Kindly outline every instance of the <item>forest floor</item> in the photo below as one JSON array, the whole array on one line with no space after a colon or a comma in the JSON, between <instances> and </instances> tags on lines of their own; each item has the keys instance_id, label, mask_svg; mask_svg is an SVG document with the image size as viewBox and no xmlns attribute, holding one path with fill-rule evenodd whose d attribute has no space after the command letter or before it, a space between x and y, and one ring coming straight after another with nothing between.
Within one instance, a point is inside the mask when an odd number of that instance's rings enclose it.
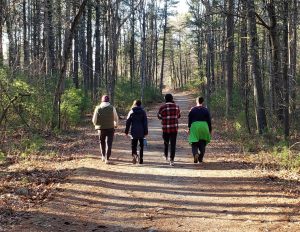
<instances>
[{"instance_id":1,"label":"forest floor","mask_svg":"<svg viewBox=\"0 0 300 232\"><path fill-rule=\"evenodd\" d=\"M68 139L64 138L53 141L49 140L49 150L64 146L64 153L58 157L38 158L12 164L2 168L1 178L2 190L0 184L0 231L144 231L290 231L300 231L300 208L299 181L288 185L283 181L257 169L255 163L249 161L246 155L242 154L237 146L221 136L222 125L215 121L213 126L214 130L212 142L208 145L204 163L194 165L186 134L187 112L194 103L192 96L187 93L176 93L175 100L181 107L182 115L178 137L177 150L174 167L170 166L162 157L163 147L160 122L156 117L157 105L148 111L149 127L148 145L144 152L144 165L132 165L131 160L130 140L123 135L125 120L122 120L116 134L113 146L112 163L107 165L101 161L97 136L90 123L75 133L69 135ZM12 187L12 183L23 181L23 187Z\"/></svg>"}]
</instances>

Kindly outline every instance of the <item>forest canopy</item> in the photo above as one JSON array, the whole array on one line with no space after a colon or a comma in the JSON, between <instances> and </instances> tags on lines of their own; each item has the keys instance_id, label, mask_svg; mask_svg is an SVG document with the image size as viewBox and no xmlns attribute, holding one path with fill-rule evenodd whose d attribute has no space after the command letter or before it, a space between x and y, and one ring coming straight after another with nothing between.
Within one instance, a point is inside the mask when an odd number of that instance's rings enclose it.
<instances>
[{"instance_id":1,"label":"forest canopy","mask_svg":"<svg viewBox=\"0 0 300 232\"><path fill-rule=\"evenodd\" d=\"M0 123L2 135L14 128L34 130L74 127L88 111L90 112L102 94L108 94L121 113L127 110L134 98L141 98L145 103L159 100L165 87L176 89L193 89L204 96L207 104L216 114L236 121L242 129L251 134L256 133L262 134L271 133L282 135L287 139L296 137L299 130L299 97L297 93L299 89L299 22L299 2L295 0L267 0L263 1L247 0L186 0L188 12L181 14L178 8L179 1L171 0L130 0L126 1L114 0L87 0L83 1L65 0L0 0L0 82L1 94Z\"/></svg>"}]
</instances>

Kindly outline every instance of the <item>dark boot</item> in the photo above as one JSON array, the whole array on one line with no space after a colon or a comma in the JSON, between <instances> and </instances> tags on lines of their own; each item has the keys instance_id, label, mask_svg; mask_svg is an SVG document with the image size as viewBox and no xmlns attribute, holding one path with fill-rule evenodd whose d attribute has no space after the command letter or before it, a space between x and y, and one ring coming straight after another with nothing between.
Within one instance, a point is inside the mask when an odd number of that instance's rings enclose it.
<instances>
[{"instance_id":1,"label":"dark boot","mask_svg":"<svg viewBox=\"0 0 300 232\"><path fill-rule=\"evenodd\" d=\"M143 164L143 158L140 158L139 160L139 164Z\"/></svg>"},{"instance_id":2,"label":"dark boot","mask_svg":"<svg viewBox=\"0 0 300 232\"><path fill-rule=\"evenodd\" d=\"M198 163L199 157L198 153L197 155L196 153L194 156L194 163Z\"/></svg>"}]
</instances>

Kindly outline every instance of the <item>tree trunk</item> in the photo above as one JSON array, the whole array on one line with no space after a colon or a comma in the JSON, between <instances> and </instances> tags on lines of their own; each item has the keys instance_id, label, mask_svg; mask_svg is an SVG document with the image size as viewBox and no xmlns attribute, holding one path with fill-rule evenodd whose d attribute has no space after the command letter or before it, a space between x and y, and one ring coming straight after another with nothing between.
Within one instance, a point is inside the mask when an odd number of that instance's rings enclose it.
<instances>
[{"instance_id":1,"label":"tree trunk","mask_svg":"<svg viewBox=\"0 0 300 232\"><path fill-rule=\"evenodd\" d=\"M28 35L28 29L27 31L28 26L27 15L27 7L26 0L23 0L23 40L24 58L24 66L27 70L30 63L30 54L29 43L27 35Z\"/></svg>"},{"instance_id":2,"label":"tree trunk","mask_svg":"<svg viewBox=\"0 0 300 232\"><path fill-rule=\"evenodd\" d=\"M130 48L130 78L131 88L133 88L133 84L135 76L135 17L134 4L134 0L131 0L131 9L132 13L131 20L130 25L131 23L131 27Z\"/></svg>"},{"instance_id":3,"label":"tree trunk","mask_svg":"<svg viewBox=\"0 0 300 232\"><path fill-rule=\"evenodd\" d=\"M143 0L143 3L141 7L142 9L142 28L141 45L141 100L143 103L144 99L144 90L145 86L146 70L146 21L145 8L146 6Z\"/></svg>"},{"instance_id":4,"label":"tree trunk","mask_svg":"<svg viewBox=\"0 0 300 232\"><path fill-rule=\"evenodd\" d=\"M89 2L87 5L87 32L86 36L87 50L87 82L88 88L91 94L91 99L93 100L93 59L93 55L92 36L92 4Z\"/></svg>"},{"instance_id":5,"label":"tree trunk","mask_svg":"<svg viewBox=\"0 0 300 232\"><path fill-rule=\"evenodd\" d=\"M247 40L248 36L247 29L247 5L244 0L243 2L242 0L242 15L243 17L241 23L241 28L240 49L240 76L241 94L243 101L245 116L246 125L249 133L251 133L251 130L249 118L249 80L248 63L247 65L248 57L248 44Z\"/></svg>"},{"instance_id":6,"label":"tree trunk","mask_svg":"<svg viewBox=\"0 0 300 232\"><path fill-rule=\"evenodd\" d=\"M3 15L4 11L3 10L4 4L4 0L0 0L0 67L4 66L3 65L3 41L2 43L3 39L3 21L4 17Z\"/></svg>"},{"instance_id":7,"label":"tree trunk","mask_svg":"<svg viewBox=\"0 0 300 232\"><path fill-rule=\"evenodd\" d=\"M73 58L74 56L73 67L73 82L76 89L80 88L79 87L79 33L78 33L79 31L77 27L74 32L74 53ZM75 15L77 10L76 3L73 3L73 15Z\"/></svg>"},{"instance_id":8,"label":"tree trunk","mask_svg":"<svg viewBox=\"0 0 300 232\"><path fill-rule=\"evenodd\" d=\"M165 59L166 41L167 26L168 20L167 22L168 15L167 17L168 9L168 0L165 0L164 13L163 17L164 17L163 35L162 55L161 69L160 78L160 84L159 89L161 94L162 94L164 78L164 67Z\"/></svg>"},{"instance_id":9,"label":"tree trunk","mask_svg":"<svg viewBox=\"0 0 300 232\"><path fill-rule=\"evenodd\" d=\"M297 37L298 39L297 33L298 17L298 13L299 1L295 0L293 2L292 15L291 34L290 39L291 37L290 54L290 60L291 60L290 64L291 82L290 80L291 86L291 111L294 115L294 113L296 109L296 96L297 88L296 90L297 80L297 53Z\"/></svg>"},{"instance_id":10,"label":"tree trunk","mask_svg":"<svg viewBox=\"0 0 300 232\"><path fill-rule=\"evenodd\" d=\"M264 96L262 85L261 76L261 71L259 55L259 47L257 31L256 20L255 9L254 4L254 0L245 0L243 1L247 1L248 15L248 21L250 41L250 45L251 51L250 49L252 64L252 69L254 81L255 102L256 108L256 115L259 133L259 134L263 134L267 128L267 124L265 111Z\"/></svg>"},{"instance_id":11,"label":"tree trunk","mask_svg":"<svg viewBox=\"0 0 300 232\"><path fill-rule=\"evenodd\" d=\"M270 26L269 28L271 40L271 45L272 49L271 51L272 61L271 78L273 79L271 82L273 86L271 86L271 87L273 91L273 103L272 108L273 112L275 112L277 116L280 121L283 121L283 102L282 83L282 79L280 73L280 59L281 61L280 54L280 42L279 33L280 29L279 27L276 13L274 0L270 0L268 4L267 3L267 8L270 20Z\"/></svg>"},{"instance_id":12,"label":"tree trunk","mask_svg":"<svg viewBox=\"0 0 300 232\"><path fill-rule=\"evenodd\" d=\"M284 0L283 5L284 5L283 10L284 13L283 18L283 46L284 44L283 51L283 72L284 92L284 105L283 109L284 115L284 131L285 139L288 140L289 138L290 129L289 118L289 77L288 73L289 59L289 43L288 39L289 35L288 25L289 13L289 0Z\"/></svg>"},{"instance_id":13,"label":"tree trunk","mask_svg":"<svg viewBox=\"0 0 300 232\"><path fill-rule=\"evenodd\" d=\"M58 126L59 130L60 128L60 121L56 120L58 119L57 117L60 113L60 101L62 93L62 85L64 81L65 77L65 74L70 53L72 45L72 41L74 34L75 29L78 24L80 20L80 18L85 8L86 4L88 0L83 0L77 13L71 25L70 30L67 37L65 39L65 46L63 60L63 64L60 71L60 75L57 83L54 97L53 101L52 112L53 113L52 118L52 125L51 125L53 129Z\"/></svg>"},{"instance_id":14,"label":"tree trunk","mask_svg":"<svg viewBox=\"0 0 300 232\"><path fill-rule=\"evenodd\" d=\"M49 74L52 75L56 72L56 64L55 49L54 44L55 46L55 39L53 29L53 7L52 9L53 4L52 0L45 0L45 17L47 17L45 20L45 24L46 36L48 48L48 54L49 64L48 71L49 69Z\"/></svg>"},{"instance_id":15,"label":"tree trunk","mask_svg":"<svg viewBox=\"0 0 300 232\"><path fill-rule=\"evenodd\" d=\"M7 33L9 44L9 67L14 71L16 64L16 58L17 60L16 53L16 44L14 40L13 31L12 23L11 18L11 14L12 13L8 12L6 14L6 25Z\"/></svg>"},{"instance_id":16,"label":"tree trunk","mask_svg":"<svg viewBox=\"0 0 300 232\"><path fill-rule=\"evenodd\" d=\"M94 101L98 96L98 89L100 86L101 61L103 62L103 60L101 60L101 43L100 26L100 20L101 16L100 7L100 0L97 0L96 5L96 9L95 35L95 58L94 65L95 69L94 82L94 86L93 90L94 94Z\"/></svg>"},{"instance_id":17,"label":"tree trunk","mask_svg":"<svg viewBox=\"0 0 300 232\"><path fill-rule=\"evenodd\" d=\"M227 19L227 47L226 64L227 62L226 77L227 82L226 89L226 116L229 117L232 105L233 78L233 70L234 50L234 0L227 0L227 14L228 12Z\"/></svg>"},{"instance_id":18,"label":"tree trunk","mask_svg":"<svg viewBox=\"0 0 300 232\"><path fill-rule=\"evenodd\" d=\"M88 94L88 87L89 89L88 80L89 76L88 72L87 57L86 35L86 16L85 9L82 13L82 16L80 24L79 33L79 38L80 60L80 64L83 76L83 86L84 92L87 97Z\"/></svg>"}]
</instances>

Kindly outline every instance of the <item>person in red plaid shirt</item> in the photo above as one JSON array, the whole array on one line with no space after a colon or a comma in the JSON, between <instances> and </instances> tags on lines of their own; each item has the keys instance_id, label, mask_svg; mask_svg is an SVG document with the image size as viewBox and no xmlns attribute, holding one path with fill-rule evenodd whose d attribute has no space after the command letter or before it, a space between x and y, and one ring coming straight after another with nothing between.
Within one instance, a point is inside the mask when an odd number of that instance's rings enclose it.
<instances>
[{"instance_id":1,"label":"person in red plaid shirt","mask_svg":"<svg viewBox=\"0 0 300 232\"><path fill-rule=\"evenodd\" d=\"M166 94L165 97L165 104L161 106L159 110L157 115L159 120L161 120L162 126L163 136L162 136L164 140L164 155L167 161L168 159L168 150L169 144L171 144L170 159L170 165L174 167L174 162L176 147L176 143L178 128L178 120L180 117L180 111L179 106L174 103L172 94Z\"/></svg>"}]
</instances>

